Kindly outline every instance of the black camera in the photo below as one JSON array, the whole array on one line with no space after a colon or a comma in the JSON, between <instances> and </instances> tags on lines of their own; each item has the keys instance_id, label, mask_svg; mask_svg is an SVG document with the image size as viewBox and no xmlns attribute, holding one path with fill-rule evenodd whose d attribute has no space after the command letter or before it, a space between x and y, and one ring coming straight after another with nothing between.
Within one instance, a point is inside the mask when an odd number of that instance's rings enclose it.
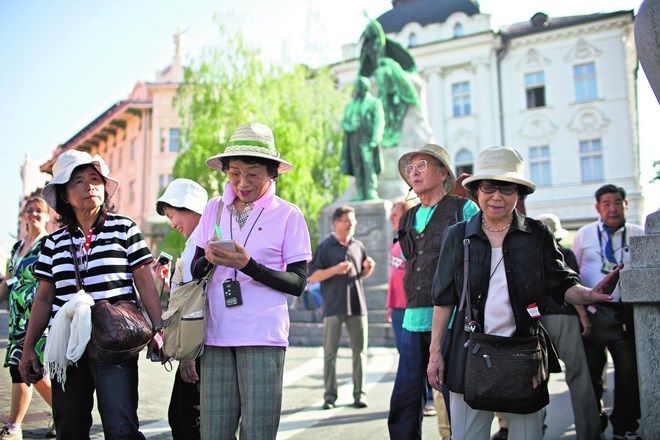
<instances>
[{"instance_id":1,"label":"black camera","mask_svg":"<svg viewBox=\"0 0 660 440\"><path fill-rule=\"evenodd\" d=\"M162 265L166 265L170 263L173 259L173 256L165 252L161 252L157 259L157 262Z\"/></svg>"}]
</instances>

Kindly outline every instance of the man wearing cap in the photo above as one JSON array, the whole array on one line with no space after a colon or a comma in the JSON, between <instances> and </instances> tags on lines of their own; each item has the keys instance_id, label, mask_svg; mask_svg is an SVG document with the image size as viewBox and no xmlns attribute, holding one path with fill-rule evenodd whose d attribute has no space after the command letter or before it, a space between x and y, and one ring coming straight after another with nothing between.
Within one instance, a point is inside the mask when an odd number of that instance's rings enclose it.
<instances>
[{"instance_id":1,"label":"man wearing cap","mask_svg":"<svg viewBox=\"0 0 660 440\"><path fill-rule=\"evenodd\" d=\"M337 398L336 358L343 324L345 324L349 335L352 352L352 372L354 407L363 408L367 406L364 398L365 394L363 387L366 370L368 334L368 323L366 301L362 281L371 275L375 266L374 260L368 256L363 243L353 237L357 223L354 208L345 205L337 207L333 213L332 222L335 232L318 245L310 265L309 282L320 282L324 313L324 384L325 388L323 409L333 409Z\"/></svg>"},{"instance_id":2,"label":"man wearing cap","mask_svg":"<svg viewBox=\"0 0 660 440\"><path fill-rule=\"evenodd\" d=\"M402 327L400 359L391 400L388 424L391 439L407 439L421 438L423 413L428 387L426 368L429 361L429 350L433 317L433 305L431 291L433 277L437 266L444 230L455 223L469 219L479 211L475 203L465 198L451 195L456 180L450 166L449 154L440 146L428 144L421 149L404 154L399 160L398 165L401 176L420 200L420 204L409 210L401 218L397 235L402 251L402 257L406 259L406 271L404 279L404 288L406 295L406 308Z\"/></svg>"},{"instance_id":3,"label":"man wearing cap","mask_svg":"<svg viewBox=\"0 0 660 440\"><path fill-rule=\"evenodd\" d=\"M608 421L612 422L614 439L637 439L638 420L641 416L632 310L621 302L620 286L616 285L611 302L600 302L587 307L588 314L591 325L591 333L583 339L590 374L601 416L601 428L604 432L607 425L608 417L602 406L602 396L603 392L602 373L607 360L605 349L609 351L614 362L615 378L614 407ZM580 269L580 276L585 286L594 286L620 263L630 262L629 242L631 236L643 235L643 230L640 226L626 222L627 201L625 189L608 183L600 188L595 193L596 202L595 207L599 215L599 220L581 227L576 234L572 248L576 256Z\"/></svg>"},{"instance_id":4,"label":"man wearing cap","mask_svg":"<svg viewBox=\"0 0 660 440\"><path fill-rule=\"evenodd\" d=\"M600 426L596 401L588 371L587 363L583 346L580 342L582 335L587 336L592 328L584 306L567 304L560 305L551 299L547 310L541 318L541 322L548 333L557 351L558 357L564 362L566 383L569 389L573 411L577 440L584 440L597 439L600 435ZM561 246L560 241L568 236L568 231L562 227L559 218L553 214L543 214L535 218L547 226L554 237L567 265L579 274L579 267L574 253L569 249Z\"/></svg>"},{"instance_id":5,"label":"man wearing cap","mask_svg":"<svg viewBox=\"0 0 660 440\"><path fill-rule=\"evenodd\" d=\"M157 262L153 263L162 282L166 284L171 282L171 291L175 290L178 285L192 280L190 264L194 256L195 247L191 245L190 237L196 228L207 203L208 197L207 191L197 183L189 179L177 178L170 183L163 194L156 202L156 210L159 215L166 216L172 227L177 230L187 239L185 247L181 255L177 260L171 279L167 276L169 265L164 266ZM173 439L199 439L199 413L200 397L197 382L199 381L200 363L198 359L194 361L181 361L176 373L168 413L168 419L172 432Z\"/></svg>"}]
</instances>

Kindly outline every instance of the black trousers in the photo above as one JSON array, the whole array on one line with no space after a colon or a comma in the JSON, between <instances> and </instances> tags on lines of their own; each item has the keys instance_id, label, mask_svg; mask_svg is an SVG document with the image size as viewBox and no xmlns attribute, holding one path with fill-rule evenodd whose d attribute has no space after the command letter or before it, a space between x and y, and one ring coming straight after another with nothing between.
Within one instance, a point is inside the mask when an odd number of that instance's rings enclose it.
<instances>
[{"instance_id":1,"label":"black trousers","mask_svg":"<svg viewBox=\"0 0 660 440\"><path fill-rule=\"evenodd\" d=\"M172 434L173 440L196 440L200 439L200 403L199 382L192 384L182 381L179 367L177 369L168 412L168 419ZM197 371L200 376L200 362L198 357L195 361Z\"/></svg>"},{"instance_id":2,"label":"black trousers","mask_svg":"<svg viewBox=\"0 0 660 440\"><path fill-rule=\"evenodd\" d=\"M590 337L583 339L586 357L600 412L603 412L602 403L603 388L602 373L607 360L605 349L609 351L614 365L614 400L613 411L609 418L612 425L614 434L623 434L627 431L636 431L639 426L638 420L641 415L635 342L632 322L626 319L623 305L606 305L598 304L596 313L589 316L592 326ZM623 330L623 323L627 323L627 331Z\"/></svg>"}]
</instances>

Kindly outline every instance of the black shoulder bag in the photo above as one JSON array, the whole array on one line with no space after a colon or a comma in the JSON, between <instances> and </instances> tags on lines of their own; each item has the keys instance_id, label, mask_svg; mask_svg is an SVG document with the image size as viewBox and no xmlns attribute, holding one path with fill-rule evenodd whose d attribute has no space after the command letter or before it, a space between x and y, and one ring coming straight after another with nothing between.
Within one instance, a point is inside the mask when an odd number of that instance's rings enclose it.
<instances>
[{"instance_id":1,"label":"black shoulder bag","mask_svg":"<svg viewBox=\"0 0 660 440\"><path fill-rule=\"evenodd\" d=\"M465 369L465 384L464 401L472 408L478 410L525 414L533 413L540 410L549 403L547 383L548 375L547 354L539 334L527 337L508 337L486 334L478 332L478 327L472 317L472 311L469 299L469 282L468 278L469 258L468 254L470 239L464 238L464 280L461 304L465 307L465 329L469 334L467 358Z\"/></svg>"},{"instance_id":2,"label":"black shoulder bag","mask_svg":"<svg viewBox=\"0 0 660 440\"><path fill-rule=\"evenodd\" d=\"M102 363L117 363L124 362L136 356L149 342L154 334L150 325L135 302L128 300L120 300L112 302L106 299L96 301L91 308L92 318L92 328L91 337L86 348L86 353L91 360ZM72 242L70 249L72 255L78 291L83 289L78 266L77 252Z\"/></svg>"}]
</instances>

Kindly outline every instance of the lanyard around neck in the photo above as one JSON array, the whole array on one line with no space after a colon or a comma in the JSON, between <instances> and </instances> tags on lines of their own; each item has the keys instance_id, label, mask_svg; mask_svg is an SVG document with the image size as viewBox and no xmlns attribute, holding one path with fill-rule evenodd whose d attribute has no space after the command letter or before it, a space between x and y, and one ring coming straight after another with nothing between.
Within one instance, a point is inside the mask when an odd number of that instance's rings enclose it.
<instances>
[{"instance_id":1,"label":"lanyard around neck","mask_svg":"<svg viewBox=\"0 0 660 440\"><path fill-rule=\"evenodd\" d=\"M264 210L264 208L262 208L259 212L254 222L250 228L243 244L243 247L246 247L247 242L253 230ZM233 229L231 224L232 218L235 216L230 216L230 223L229 227L230 233L230 239L233 240ZM234 280L238 279L237 278L237 269L234 269ZM240 230L240 226L239 224L239 228ZM238 225L238 220L237 223Z\"/></svg>"},{"instance_id":2,"label":"lanyard around neck","mask_svg":"<svg viewBox=\"0 0 660 440\"><path fill-rule=\"evenodd\" d=\"M603 240L600 225L597 225L597 229L599 244L601 260L602 263L605 263L605 249L603 246ZM612 263L619 263L623 262L624 253L626 248L626 227L624 223L621 239L621 247L620 245L621 252L621 256L619 262L615 261ZM616 257L614 254L613 238L613 234L608 231L607 229L607 233L610 245L612 248L612 256L616 261ZM603 229L607 227L603 223ZM607 241L604 245L607 246Z\"/></svg>"}]
</instances>

